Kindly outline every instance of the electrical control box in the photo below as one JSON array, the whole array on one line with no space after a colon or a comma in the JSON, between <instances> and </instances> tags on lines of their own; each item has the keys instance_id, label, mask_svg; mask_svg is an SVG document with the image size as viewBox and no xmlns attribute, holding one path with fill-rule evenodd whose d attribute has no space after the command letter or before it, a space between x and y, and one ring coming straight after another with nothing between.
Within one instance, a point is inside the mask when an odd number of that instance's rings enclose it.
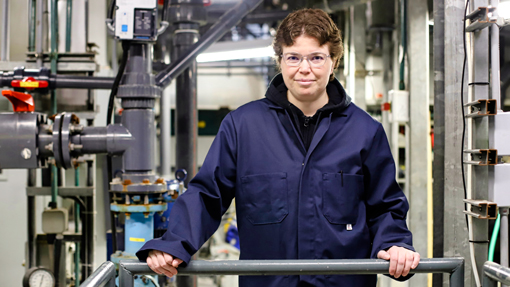
<instances>
[{"instance_id":1,"label":"electrical control box","mask_svg":"<svg viewBox=\"0 0 510 287\"><path fill-rule=\"evenodd\" d=\"M155 41L157 36L157 0L117 0L116 4L115 21L115 35L118 39L123 40L152 41Z\"/></svg>"},{"instance_id":2,"label":"electrical control box","mask_svg":"<svg viewBox=\"0 0 510 287\"><path fill-rule=\"evenodd\" d=\"M65 232L68 228L68 210L63 208L56 208L54 209L47 209L43 211L42 218L42 229L45 234L61 234Z\"/></svg>"}]
</instances>

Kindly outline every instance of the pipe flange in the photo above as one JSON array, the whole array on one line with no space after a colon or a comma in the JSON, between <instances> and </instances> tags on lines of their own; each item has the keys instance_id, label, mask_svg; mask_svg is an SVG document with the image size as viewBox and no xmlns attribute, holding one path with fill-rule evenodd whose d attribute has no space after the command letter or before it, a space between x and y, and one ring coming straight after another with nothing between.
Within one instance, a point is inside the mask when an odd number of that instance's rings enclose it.
<instances>
[{"instance_id":1,"label":"pipe flange","mask_svg":"<svg viewBox=\"0 0 510 287\"><path fill-rule=\"evenodd\" d=\"M151 204L125 204L111 203L110 206L111 211L115 212L134 213L142 213L161 212L165 211L167 209L167 205L166 201L161 203Z\"/></svg>"},{"instance_id":2,"label":"pipe flange","mask_svg":"<svg viewBox=\"0 0 510 287\"><path fill-rule=\"evenodd\" d=\"M60 138L60 133L62 122L62 120L63 114L57 114L54 119L52 137L53 147L53 153L56 165L61 168L62 156L62 151L60 147L61 143Z\"/></svg>"},{"instance_id":3,"label":"pipe flange","mask_svg":"<svg viewBox=\"0 0 510 287\"><path fill-rule=\"evenodd\" d=\"M65 112L62 121L61 134L60 138L61 142L60 142L62 153L62 165L64 169L72 168L72 164L70 150L70 129L72 117L74 115Z\"/></svg>"},{"instance_id":4,"label":"pipe flange","mask_svg":"<svg viewBox=\"0 0 510 287\"><path fill-rule=\"evenodd\" d=\"M167 191L167 187L166 184L132 184L128 185L118 184L111 184L111 191L113 192L120 193L118 192L125 193L133 193L137 194L150 193L162 193Z\"/></svg>"},{"instance_id":5,"label":"pipe flange","mask_svg":"<svg viewBox=\"0 0 510 287\"><path fill-rule=\"evenodd\" d=\"M70 150L70 127L73 115L68 113L63 113L55 115L52 137L53 147L53 151L55 162L57 167L67 169L72 167L72 164Z\"/></svg>"}]
</instances>

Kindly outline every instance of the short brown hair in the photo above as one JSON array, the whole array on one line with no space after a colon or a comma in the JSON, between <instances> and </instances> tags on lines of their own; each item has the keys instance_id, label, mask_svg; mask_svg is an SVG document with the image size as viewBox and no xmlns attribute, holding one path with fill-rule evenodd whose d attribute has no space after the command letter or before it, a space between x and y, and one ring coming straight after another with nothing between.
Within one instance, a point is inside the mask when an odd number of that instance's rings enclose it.
<instances>
[{"instance_id":1,"label":"short brown hair","mask_svg":"<svg viewBox=\"0 0 510 287\"><path fill-rule=\"evenodd\" d=\"M319 9L306 8L291 13L283 20L278 29L273 43L273 47L277 61L278 69L282 59L283 46L289 47L293 45L296 38L302 35L306 35L317 39L320 45L328 44L331 58L333 60L334 68L336 70L343 54L343 46L340 31L327 13ZM333 73L330 77L330 81L334 79Z\"/></svg>"}]
</instances>

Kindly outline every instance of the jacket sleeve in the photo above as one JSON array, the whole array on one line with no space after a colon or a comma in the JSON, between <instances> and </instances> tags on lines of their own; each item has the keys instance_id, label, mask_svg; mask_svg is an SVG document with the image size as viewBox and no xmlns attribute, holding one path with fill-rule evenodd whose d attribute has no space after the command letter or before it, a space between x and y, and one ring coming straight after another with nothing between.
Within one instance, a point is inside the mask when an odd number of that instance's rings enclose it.
<instances>
[{"instance_id":1,"label":"jacket sleeve","mask_svg":"<svg viewBox=\"0 0 510 287\"><path fill-rule=\"evenodd\" d=\"M395 178L395 165L385 133L380 123L374 136L370 148L365 152L364 163L365 197L367 205L367 223L369 228L372 241L372 245L371 258L377 258L377 253L381 250L386 250L393 246L400 246L414 251L412 244L412 235L406 224L406 217L409 207L406 197L398 185Z\"/></svg>"},{"instance_id":2,"label":"jacket sleeve","mask_svg":"<svg viewBox=\"0 0 510 287\"><path fill-rule=\"evenodd\" d=\"M176 200L170 213L167 232L162 237L148 241L136 254L141 261L145 261L150 250L159 250L165 252L181 259L187 264L192 256L217 229L221 221L222 216L230 205L235 193L236 173L236 133L232 115L228 114L225 118L198 174L190 181L187 191Z\"/></svg>"}]
</instances>

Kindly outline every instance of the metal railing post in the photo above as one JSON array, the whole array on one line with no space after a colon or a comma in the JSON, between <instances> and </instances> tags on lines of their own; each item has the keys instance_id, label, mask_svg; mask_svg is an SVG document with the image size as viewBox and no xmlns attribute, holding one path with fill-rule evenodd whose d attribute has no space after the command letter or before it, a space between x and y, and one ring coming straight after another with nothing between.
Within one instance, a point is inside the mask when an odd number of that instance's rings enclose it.
<instances>
[{"instance_id":1,"label":"metal railing post","mask_svg":"<svg viewBox=\"0 0 510 287\"><path fill-rule=\"evenodd\" d=\"M94 271L80 286L81 287L115 287L116 268L114 263L108 261L100 265L99 268Z\"/></svg>"},{"instance_id":2,"label":"metal railing post","mask_svg":"<svg viewBox=\"0 0 510 287\"><path fill-rule=\"evenodd\" d=\"M506 285L510 285L510 268L505 267L493 262L487 261L483 267L483 287L497 287L497 282L501 282L501 283Z\"/></svg>"}]
</instances>

